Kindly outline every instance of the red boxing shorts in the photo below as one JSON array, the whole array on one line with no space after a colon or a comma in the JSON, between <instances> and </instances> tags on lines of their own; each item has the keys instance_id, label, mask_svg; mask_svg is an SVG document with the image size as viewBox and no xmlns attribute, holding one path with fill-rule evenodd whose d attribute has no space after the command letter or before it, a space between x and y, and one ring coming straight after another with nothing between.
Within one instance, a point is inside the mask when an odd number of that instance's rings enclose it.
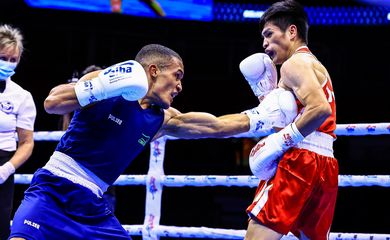
<instances>
[{"instance_id":1,"label":"red boxing shorts","mask_svg":"<svg viewBox=\"0 0 390 240\"><path fill-rule=\"evenodd\" d=\"M314 152L304 149L290 148L283 156L279 163L278 168L274 177L267 181L260 181L253 203L247 208L247 212L250 218L271 229L282 234L286 234L291 231L297 238L302 234L312 240L327 240L333 218L338 188L338 164L336 159L332 157L320 155Z\"/></svg>"}]
</instances>

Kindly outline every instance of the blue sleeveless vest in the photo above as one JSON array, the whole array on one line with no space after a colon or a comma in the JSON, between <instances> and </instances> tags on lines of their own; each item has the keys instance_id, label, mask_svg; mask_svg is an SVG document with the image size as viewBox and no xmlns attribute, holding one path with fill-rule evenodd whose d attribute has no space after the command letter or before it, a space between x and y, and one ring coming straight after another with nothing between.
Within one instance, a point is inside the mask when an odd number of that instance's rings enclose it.
<instances>
[{"instance_id":1,"label":"blue sleeveless vest","mask_svg":"<svg viewBox=\"0 0 390 240\"><path fill-rule=\"evenodd\" d=\"M137 101L126 101L121 97L109 98L98 103L94 106L75 111L74 115L68 129L62 137L57 145L56 150L65 154L71 157L76 161L91 171L108 184L112 184L123 172L132 161L139 154L155 135L162 125L164 118L164 113L162 109L154 108L142 109Z\"/></svg>"}]
</instances>

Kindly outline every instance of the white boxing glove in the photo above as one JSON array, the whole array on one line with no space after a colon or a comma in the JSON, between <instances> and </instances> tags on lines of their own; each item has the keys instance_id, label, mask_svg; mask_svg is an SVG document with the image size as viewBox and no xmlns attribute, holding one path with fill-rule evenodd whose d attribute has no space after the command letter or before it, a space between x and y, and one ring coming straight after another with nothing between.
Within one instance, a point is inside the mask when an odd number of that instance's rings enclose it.
<instances>
[{"instance_id":1,"label":"white boxing glove","mask_svg":"<svg viewBox=\"0 0 390 240\"><path fill-rule=\"evenodd\" d=\"M281 128L286 126L294 121L298 114L298 110L296 98L292 92L287 90L284 90L279 93L278 99L278 103L280 108L283 115L283 119L281 120L280 125Z\"/></svg>"},{"instance_id":2,"label":"white boxing glove","mask_svg":"<svg viewBox=\"0 0 390 240\"><path fill-rule=\"evenodd\" d=\"M123 62L119 63L105 69L100 72L97 77L91 80L76 82L75 89L76 95L79 102L82 107L94 102L114 97L121 96L129 101L134 101L144 97L148 90L148 80L144 69L141 64L133 60Z\"/></svg>"},{"instance_id":3,"label":"white boxing glove","mask_svg":"<svg viewBox=\"0 0 390 240\"><path fill-rule=\"evenodd\" d=\"M288 124L292 122L297 115L297 107L295 98L292 92L286 90L282 88L276 88L269 93L258 106L252 109L244 111L247 115L250 120L250 128L249 132L253 133L260 130L270 129L274 127L280 128L284 128Z\"/></svg>"},{"instance_id":4,"label":"white boxing glove","mask_svg":"<svg viewBox=\"0 0 390 240\"><path fill-rule=\"evenodd\" d=\"M4 183L8 178L9 176L15 172L15 168L12 163L8 162L7 162L1 166L0 167L0 184Z\"/></svg>"},{"instance_id":5,"label":"white boxing glove","mask_svg":"<svg viewBox=\"0 0 390 240\"><path fill-rule=\"evenodd\" d=\"M250 168L253 174L257 177L262 180L267 180L271 178L275 174L280 157L291 147L295 145L304 139L304 136L300 133L295 124L296 123L291 123L284 128L280 131L272 134L261 140L252 148L249 158L249 162Z\"/></svg>"},{"instance_id":6,"label":"white boxing glove","mask_svg":"<svg viewBox=\"0 0 390 240\"><path fill-rule=\"evenodd\" d=\"M261 99L271 91L277 87L277 71L275 66L269 56L263 53L256 53L242 60L239 66L241 72L249 84L255 95L257 98Z\"/></svg>"}]
</instances>

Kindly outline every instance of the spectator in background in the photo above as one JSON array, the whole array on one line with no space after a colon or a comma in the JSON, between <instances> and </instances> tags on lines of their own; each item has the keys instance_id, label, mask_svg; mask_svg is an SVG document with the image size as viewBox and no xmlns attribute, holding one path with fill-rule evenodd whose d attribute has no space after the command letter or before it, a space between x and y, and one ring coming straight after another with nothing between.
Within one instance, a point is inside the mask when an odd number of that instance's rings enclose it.
<instances>
[{"instance_id":1,"label":"spectator in background","mask_svg":"<svg viewBox=\"0 0 390 240\"><path fill-rule=\"evenodd\" d=\"M10 216L12 211L12 207L14 190L14 171L18 168L31 156L34 146L33 133L33 129L36 116L36 108L31 94L10 79L15 72L14 71L20 61L23 50L23 37L20 30L9 25L0 25L0 240L6 240L10 231Z\"/></svg>"}]
</instances>

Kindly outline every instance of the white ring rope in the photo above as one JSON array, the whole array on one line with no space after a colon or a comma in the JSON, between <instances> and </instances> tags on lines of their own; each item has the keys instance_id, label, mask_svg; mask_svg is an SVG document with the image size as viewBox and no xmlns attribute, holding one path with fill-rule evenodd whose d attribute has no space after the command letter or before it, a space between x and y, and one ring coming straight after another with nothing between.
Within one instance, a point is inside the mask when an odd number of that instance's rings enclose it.
<instances>
[{"instance_id":1,"label":"white ring rope","mask_svg":"<svg viewBox=\"0 0 390 240\"><path fill-rule=\"evenodd\" d=\"M390 134L390 123L370 123L368 124L338 124L334 133L339 136L341 135L350 136L374 135Z\"/></svg>"},{"instance_id":2,"label":"white ring rope","mask_svg":"<svg viewBox=\"0 0 390 240\"><path fill-rule=\"evenodd\" d=\"M165 237L188 238L206 238L243 239L246 230L223 229L202 227L186 227L168 226L160 225L161 205L161 199L163 186L173 187L194 186L202 187L207 186L221 186L256 187L259 181L255 176L225 176L213 175L199 176L189 175L185 176L177 175L164 175L163 165L165 152L165 144L168 139L178 139L170 137L163 137L155 141L150 144L150 157L148 175L121 175L114 184L117 185L146 185L146 197L144 225L122 225L130 235L142 235L144 240L158 240L161 236ZM353 136L390 134L390 123L371 123L369 124L338 124L334 134L338 135ZM344 187L375 186L390 187L390 176L386 175L369 175L365 176L339 175L339 186ZM360 240L390 240L390 235L386 234L368 234L346 233L330 233L330 240L337 240L347 239ZM65 132L59 131L52 131L50 132L34 132L34 141L58 141ZM32 178L32 174L15 174L15 183L29 184ZM266 131L253 135L241 135L238 137L259 137L268 135L271 131ZM296 239L291 233L281 238L285 240L292 239Z\"/></svg>"},{"instance_id":3,"label":"white ring rope","mask_svg":"<svg viewBox=\"0 0 390 240\"><path fill-rule=\"evenodd\" d=\"M197 187L224 186L231 187L257 187L259 182L258 178L252 175L227 176L217 175L166 175L162 176L160 175L153 178L160 178L160 183L165 186L170 187L182 187L186 186ZM390 187L390 175L339 175L338 179L339 181L339 187L352 187L371 186ZM127 185L146 185L147 175L122 175L115 181L114 185L118 185L122 186ZM24 184L29 184L32 178L32 174L15 174L15 183Z\"/></svg>"},{"instance_id":4,"label":"white ring rope","mask_svg":"<svg viewBox=\"0 0 390 240\"><path fill-rule=\"evenodd\" d=\"M339 136L345 135L346 136L354 136L373 135L377 135L390 134L390 123L369 123L367 124L361 123L359 124L337 124L336 131L335 129L335 134ZM41 131L39 132L34 132L34 140L39 141L58 141L64 133L63 131ZM258 137L269 135L270 131L262 131L254 135ZM245 137L250 137L255 136L253 135L249 134ZM239 136L245 136L243 134ZM177 139L175 138L169 138L172 139Z\"/></svg>"},{"instance_id":5,"label":"white ring rope","mask_svg":"<svg viewBox=\"0 0 390 240\"><path fill-rule=\"evenodd\" d=\"M154 228L154 230L159 236L163 237L188 238L198 238L239 239L243 239L245 235L246 230L222 229L217 228L197 227L180 227L159 225L158 227ZM390 235L384 234L367 234L345 233L330 233L329 240L390 240ZM144 229L144 225L122 225L128 233L133 236L142 235ZM282 240L297 240L297 238L290 233L282 238Z\"/></svg>"}]
</instances>

